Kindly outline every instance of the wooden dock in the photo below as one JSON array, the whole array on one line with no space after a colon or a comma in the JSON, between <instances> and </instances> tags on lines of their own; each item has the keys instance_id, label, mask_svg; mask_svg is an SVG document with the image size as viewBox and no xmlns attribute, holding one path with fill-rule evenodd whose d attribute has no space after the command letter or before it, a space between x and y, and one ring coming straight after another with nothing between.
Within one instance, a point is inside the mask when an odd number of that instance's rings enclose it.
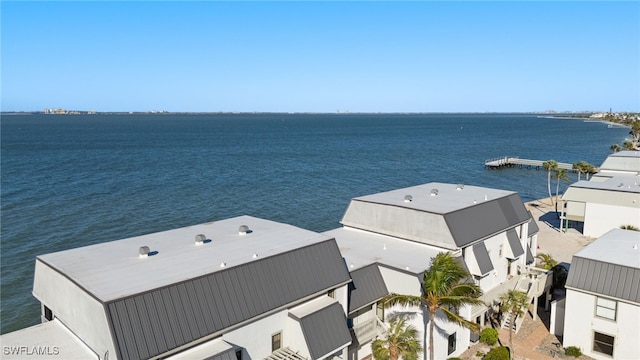
<instances>
[{"instance_id":1,"label":"wooden dock","mask_svg":"<svg viewBox=\"0 0 640 360\"><path fill-rule=\"evenodd\" d=\"M516 167L525 168L529 169L534 168L537 170L544 169L543 164L546 161L537 160L523 159L516 157L511 157L505 156L500 158L490 159L485 161L485 168L492 169L496 169L504 167ZM573 171L573 164L566 163L562 163L558 162L558 168Z\"/></svg>"}]
</instances>

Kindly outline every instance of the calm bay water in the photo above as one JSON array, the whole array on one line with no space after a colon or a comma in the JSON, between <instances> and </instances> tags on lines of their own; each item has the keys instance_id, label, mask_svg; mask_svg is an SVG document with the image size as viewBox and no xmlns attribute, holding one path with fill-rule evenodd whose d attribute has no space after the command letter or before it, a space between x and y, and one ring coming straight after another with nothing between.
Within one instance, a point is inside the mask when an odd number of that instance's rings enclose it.
<instances>
[{"instance_id":1,"label":"calm bay water","mask_svg":"<svg viewBox=\"0 0 640 360\"><path fill-rule=\"evenodd\" d=\"M1 124L1 334L39 323L39 305L31 294L35 256L46 253L247 214L318 231L336 228L350 199L357 196L435 181L483 186L518 191L524 202L547 196L546 172L522 169L486 170L483 165L486 159L507 155L525 158L573 163L583 160L599 166L609 153L609 145L623 142L629 130L576 119L553 119L521 114L365 115L238 114L234 115L90 115L66 116L42 115L2 116Z\"/></svg>"}]
</instances>

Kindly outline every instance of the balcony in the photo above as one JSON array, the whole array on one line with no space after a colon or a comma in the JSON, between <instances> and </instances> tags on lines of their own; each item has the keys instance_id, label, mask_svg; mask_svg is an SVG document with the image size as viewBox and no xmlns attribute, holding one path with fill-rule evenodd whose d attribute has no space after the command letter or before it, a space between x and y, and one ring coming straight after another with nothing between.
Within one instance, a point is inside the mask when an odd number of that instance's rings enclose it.
<instances>
[{"instance_id":1,"label":"balcony","mask_svg":"<svg viewBox=\"0 0 640 360\"><path fill-rule=\"evenodd\" d=\"M360 344L364 344L371 341L377 337L383 335L386 329L385 325L376 317L375 318L353 326L351 330L354 338Z\"/></svg>"}]
</instances>

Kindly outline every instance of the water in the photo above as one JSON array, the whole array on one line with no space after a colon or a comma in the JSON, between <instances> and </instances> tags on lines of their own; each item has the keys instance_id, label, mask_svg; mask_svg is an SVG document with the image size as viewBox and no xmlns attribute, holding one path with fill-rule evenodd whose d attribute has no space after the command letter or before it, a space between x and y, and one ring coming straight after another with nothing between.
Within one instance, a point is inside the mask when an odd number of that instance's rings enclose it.
<instances>
[{"instance_id":1,"label":"water","mask_svg":"<svg viewBox=\"0 0 640 360\"><path fill-rule=\"evenodd\" d=\"M481 115L363 115L238 114L234 115L88 115L66 116L44 115L3 116L1 123L1 334L39 323L39 305L31 294L35 256L46 253L247 214L318 231L336 228L350 199L357 196L435 181L483 186L518 191L524 201L547 197L546 172L522 169L486 170L483 165L486 159L506 155L571 163L583 160L599 166L610 152L609 145L623 142L629 130L580 120L539 118L534 115L493 114Z\"/></svg>"}]
</instances>

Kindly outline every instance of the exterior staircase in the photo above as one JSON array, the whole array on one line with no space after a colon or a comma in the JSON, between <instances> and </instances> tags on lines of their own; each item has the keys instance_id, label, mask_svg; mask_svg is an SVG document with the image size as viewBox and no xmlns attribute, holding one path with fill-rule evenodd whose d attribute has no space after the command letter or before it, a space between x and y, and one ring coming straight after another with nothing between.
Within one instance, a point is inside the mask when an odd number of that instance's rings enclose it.
<instances>
[{"instance_id":1,"label":"exterior staircase","mask_svg":"<svg viewBox=\"0 0 640 360\"><path fill-rule=\"evenodd\" d=\"M519 279L514 288L524 292L527 294L528 305L524 315L520 316L516 316L513 324L511 324L511 317L509 313L505 313L501 322L501 328L507 330L511 329L516 333L517 333L525 319L528 309L533 301L534 298L542 295L547 287L551 285L553 275L552 271L547 271L539 269L534 269L526 276L524 276Z\"/></svg>"}]
</instances>

